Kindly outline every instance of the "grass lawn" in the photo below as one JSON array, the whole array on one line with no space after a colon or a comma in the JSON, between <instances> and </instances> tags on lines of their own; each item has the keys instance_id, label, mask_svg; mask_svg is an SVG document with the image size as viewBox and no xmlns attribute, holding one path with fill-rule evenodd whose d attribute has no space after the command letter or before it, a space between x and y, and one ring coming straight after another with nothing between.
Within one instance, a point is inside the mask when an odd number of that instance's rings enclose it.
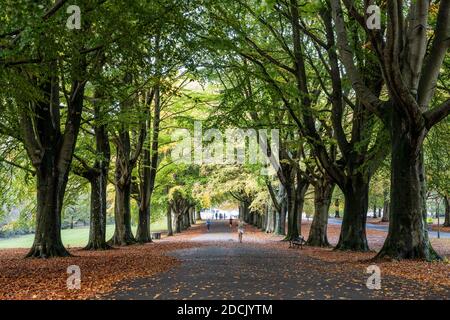
<instances>
[{"instance_id":1,"label":"grass lawn","mask_svg":"<svg viewBox=\"0 0 450 320\"><path fill-rule=\"evenodd\" d=\"M65 246L70 247L82 247L86 245L89 237L89 227L82 227L84 228L68 229L61 230L62 240ZM34 234L28 234L30 235L19 236L11 238L5 239L0 239L0 249L9 248L31 248L34 238ZM165 219L162 220L158 221L151 224L151 231L167 231L167 223ZM114 231L114 225L107 225L106 238L109 239L113 235ZM133 226L133 231L135 234L137 226Z\"/></svg>"}]
</instances>

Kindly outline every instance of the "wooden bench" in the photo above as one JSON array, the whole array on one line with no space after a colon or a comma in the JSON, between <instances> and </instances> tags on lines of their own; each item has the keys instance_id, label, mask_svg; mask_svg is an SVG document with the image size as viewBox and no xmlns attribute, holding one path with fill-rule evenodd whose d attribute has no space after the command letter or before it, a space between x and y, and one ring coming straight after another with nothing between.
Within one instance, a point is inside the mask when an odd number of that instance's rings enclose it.
<instances>
[{"instance_id":1,"label":"wooden bench","mask_svg":"<svg viewBox=\"0 0 450 320\"><path fill-rule=\"evenodd\" d=\"M151 234L151 238L155 240L157 240L161 239L161 233L159 232L154 232Z\"/></svg>"},{"instance_id":2,"label":"wooden bench","mask_svg":"<svg viewBox=\"0 0 450 320\"><path fill-rule=\"evenodd\" d=\"M299 236L299 237L293 239L289 241L289 248L296 248L300 247L302 250L303 245L306 244L306 241L305 241L303 236Z\"/></svg>"}]
</instances>

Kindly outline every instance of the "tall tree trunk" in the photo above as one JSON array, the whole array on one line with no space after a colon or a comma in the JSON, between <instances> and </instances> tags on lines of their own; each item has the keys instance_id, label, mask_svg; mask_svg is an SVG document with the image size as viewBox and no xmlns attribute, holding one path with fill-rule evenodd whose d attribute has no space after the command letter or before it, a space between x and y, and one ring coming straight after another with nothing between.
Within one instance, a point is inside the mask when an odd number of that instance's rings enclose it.
<instances>
[{"instance_id":1,"label":"tall tree trunk","mask_svg":"<svg viewBox=\"0 0 450 320\"><path fill-rule=\"evenodd\" d=\"M96 160L93 168L87 172L87 177L90 183L91 189L90 224L89 238L88 243L84 249L87 250L105 250L110 248L106 241L106 226L107 204L107 194L108 176L110 161L110 146L107 128L103 121L101 113L100 106L96 104L94 107L95 127L94 128L96 144L96 149L98 160ZM98 94L96 91L96 95L98 98Z\"/></svg>"},{"instance_id":2,"label":"tall tree trunk","mask_svg":"<svg viewBox=\"0 0 450 320\"><path fill-rule=\"evenodd\" d=\"M270 203L267 207L266 221L265 228L265 232L268 233L272 233L273 231L273 225L274 219L273 215L274 215L273 205L270 205Z\"/></svg>"},{"instance_id":3,"label":"tall tree trunk","mask_svg":"<svg viewBox=\"0 0 450 320\"><path fill-rule=\"evenodd\" d=\"M61 176L52 160L52 156L48 155L44 157L43 162L36 174L37 178L37 204L36 227L34 242L31 249L26 257L37 257L41 258L60 257L70 256L69 252L64 247L61 238L61 217L62 203L64 196L65 187L67 182L67 177Z\"/></svg>"},{"instance_id":4,"label":"tall tree trunk","mask_svg":"<svg viewBox=\"0 0 450 320\"><path fill-rule=\"evenodd\" d=\"M130 194L131 196L131 181L126 181L123 185L116 184L115 191L115 231L113 236L108 242L109 245L122 246L137 243L133 235L131 227Z\"/></svg>"},{"instance_id":5,"label":"tall tree trunk","mask_svg":"<svg viewBox=\"0 0 450 320\"><path fill-rule=\"evenodd\" d=\"M181 233L182 231L182 217L180 215L176 214L175 222L176 224L176 233Z\"/></svg>"},{"instance_id":6,"label":"tall tree trunk","mask_svg":"<svg viewBox=\"0 0 450 320\"><path fill-rule=\"evenodd\" d=\"M445 220L443 226L446 227L450 227L450 197L446 196L444 197L445 211Z\"/></svg>"},{"instance_id":7,"label":"tall tree trunk","mask_svg":"<svg viewBox=\"0 0 450 320\"><path fill-rule=\"evenodd\" d=\"M107 176L103 174L96 174L90 181L91 190L90 209L90 220L89 239L88 243L84 249L87 250L105 250L110 248L106 241L106 212L107 202L106 198L107 188Z\"/></svg>"},{"instance_id":8,"label":"tall tree trunk","mask_svg":"<svg viewBox=\"0 0 450 320\"><path fill-rule=\"evenodd\" d=\"M258 227L259 229L264 230L265 226L266 213L263 210L262 214L261 212L259 216Z\"/></svg>"},{"instance_id":9,"label":"tall tree trunk","mask_svg":"<svg viewBox=\"0 0 450 320\"><path fill-rule=\"evenodd\" d=\"M307 242L308 245L322 247L326 247L330 246L327 236L327 230L328 218L331 201L332 196L334 188L334 184L325 179L321 181L317 181L314 185L315 196L314 197L314 204L315 210L313 219L310 230L309 236Z\"/></svg>"},{"instance_id":10,"label":"tall tree trunk","mask_svg":"<svg viewBox=\"0 0 450 320\"><path fill-rule=\"evenodd\" d=\"M383 192L384 203L383 204L383 211L382 222L388 222L389 220L389 205L390 207L388 196L388 192L389 191L385 190Z\"/></svg>"},{"instance_id":11,"label":"tall tree trunk","mask_svg":"<svg viewBox=\"0 0 450 320\"><path fill-rule=\"evenodd\" d=\"M272 227L272 231L270 232L275 233L277 229L277 217L279 213L277 210L273 209L272 214L272 223L271 221Z\"/></svg>"},{"instance_id":12,"label":"tall tree trunk","mask_svg":"<svg viewBox=\"0 0 450 320\"><path fill-rule=\"evenodd\" d=\"M288 224L287 228L288 228L287 234L284 240L290 240L298 238L299 234L298 225L298 213L296 205L297 204L296 199L296 191L294 185L285 186L287 197L287 201L288 209L287 207L288 220Z\"/></svg>"},{"instance_id":13,"label":"tall tree trunk","mask_svg":"<svg viewBox=\"0 0 450 320\"><path fill-rule=\"evenodd\" d=\"M184 215L185 217L185 229L187 229L191 227L190 218L190 209L191 208L187 209Z\"/></svg>"},{"instance_id":14,"label":"tall tree trunk","mask_svg":"<svg viewBox=\"0 0 450 320\"><path fill-rule=\"evenodd\" d=\"M130 123L125 122L117 124L117 133L115 138L116 150L115 187L116 194L115 197L115 231L113 236L107 243L111 245L118 245L122 246L137 243L133 235L131 228L131 220L130 201L132 185L132 174L133 170L136 166L138 158L141 154L146 136L146 119L139 121L139 132L137 141L132 149L132 140L130 136ZM132 109L132 105L137 98L135 97L120 104L120 114L127 115ZM124 80L125 83L131 84L133 75L126 73Z\"/></svg>"},{"instance_id":15,"label":"tall tree trunk","mask_svg":"<svg viewBox=\"0 0 450 320\"><path fill-rule=\"evenodd\" d=\"M408 127L407 122L402 116L393 111L391 130L391 150L392 154L391 169L390 221L388 234L382 249L378 254L377 258L408 259L421 259L430 260L439 259L439 255L434 250L429 241L426 221L425 192L424 184L425 178L423 164L423 156L421 148L422 142L425 132L418 129L415 133Z\"/></svg>"},{"instance_id":16,"label":"tall tree trunk","mask_svg":"<svg viewBox=\"0 0 450 320\"><path fill-rule=\"evenodd\" d=\"M173 236L173 232L172 211L171 207L168 203L168 206L166 214L167 218L168 236Z\"/></svg>"},{"instance_id":17,"label":"tall tree trunk","mask_svg":"<svg viewBox=\"0 0 450 320\"><path fill-rule=\"evenodd\" d=\"M191 225L195 225L196 223L196 213L197 211L195 207L192 207L190 213L191 213L190 215L191 219L190 223L191 221Z\"/></svg>"},{"instance_id":18,"label":"tall tree trunk","mask_svg":"<svg viewBox=\"0 0 450 320\"><path fill-rule=\"evenodd\" d=\"M389 212L390 204L389 200L386 200L384 204L383 211L382 222L389 222Z\"/></svg>"},{"instance_id":19,"label":"tall tree trunk","mask_svg":"<svg viewBox=\"0 0 450 320\"><path fill-rule=\"evenodd\" d=\"M152 242L150 231L150 216L151 192L152 194L151 186L150 151L148 148L144 148L143 153L143 180L140 186L140 198L138 216L138 225L136 233L136 241L139 243L147 243Z\"/></svg>"},{"instance_id":20,"label":"tall tree trunk","mask_svg":"<svg viewBox=\"0 0 450 320\"><path fill-rule=\"evenodd\" d=\"M299 173L297 177L296 198L296 211L298 212L297 219L297 226L299 234L302 234L302 218L304 205L305 195L308 189L309 185L309 181L301 176Z\"/></svg>"},{"instance_id":21,"label":"tall tree trunk","mask_svg":"<svg viewBox=\"0 0 450 320\"><path fill-rule=\"evenodd\" d=\"M280 212L277 215L277 223L276 234L279 235L286 235L286 217L287 213L288 205L287 197L285 195L281 200L280 202L281 208Z\"/></svg>"},{"instance_id":22,"label":"tall tree trunk","mask_svg":"<svg viewBox=\"0 0 450 320\"><path fill-rule=\"evenodd\" d=\"M37 197L36 228L34 242L26 257L42 258L70 256L69 252L64 248L61 238L61 213L71 164L80 126L84 100L85 82L77 79L73 79L69 100L68 110L64 132L61 132L60 119L61 121L59 94L60 90L58 77L53 74L42 79L41 87L44 97L43 101L30 103L34 110L24 109L19 115L19 121L22 136L27 153L36 171ZM79 72L86 70L86 63L82 57L76 66ZM56 70L56 61L50 65Z\"/></svg>"},{"instance_id":23,"label":"tall tree trunk","mask_svg":"<svg viewBox=\"0 0 450 320\"><path fill-rule=\"evenodd\" d=\"M281 211L275 211L274 214L274 233L277 235L281 235L280 231L280 227Z\"/></svg>"},{"instance_id":24,"label":"tall tree trunk","mask_svg":"<svg viewBox=\"0 0 450 320\"><path fill-rule=\"evenodd\" d=\"M147 243L152 241L150 233L151 199L153 193L157 171L159 155L158 151L159 145L160 119L161 100L160 93L160 87L158 83L150 95L150 105L154 95L154 106L151 145L151 150L144 148L143 161L144 168L143 169L143 180L141 189L141 204L139 208L139 222L137 230L137 236L136 240L141 243ZM147 136L150 129L150 117L146 122L146 126ZM159 45L159 37L158 35L157 45Z\"/></svg>"},{"instance_id":25,"label":"tall tree trunk","mask_svg":"<svg viewBox=\"0 0 450 320\"><path fill-rule=\"evenodd\" d=\"M362 174L358 174L347 178L348 180L343 191L345 199L344 210L344 214L342 222L341 231L338 243L335 249L340 250L367 251L369 250L366 234L366 226L368 203L369 181Z\"/></svg>"},{"instance_id":26,"label":"tall tree trunk","mask_svg":"<svg viewBox=\"0 0 450 320\"><path fill-rule=\"evenodd\" d=\"M269 206L268 217L268 224L266 230L269 233L274 233L275 225L275 221L276 219L275 214L276 214L274 209L273 206Z\"/></svg>"}]
</instances>

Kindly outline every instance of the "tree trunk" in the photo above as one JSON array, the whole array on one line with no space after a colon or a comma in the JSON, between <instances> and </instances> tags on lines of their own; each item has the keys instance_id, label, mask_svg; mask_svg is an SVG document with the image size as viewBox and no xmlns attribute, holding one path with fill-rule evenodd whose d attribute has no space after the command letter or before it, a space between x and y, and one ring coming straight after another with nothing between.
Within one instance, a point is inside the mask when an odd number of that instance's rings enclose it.
<instances>
[{"instance_id":1,"label":"tree trunk","mask_svg":"<svg viewBox=\"0 0 450 320\"><path fill-rule=\"evenodd\" d=\"M288 221L288 231L286 236L284 240L291 240L297 238L298 238L299 234L298 225L298 213L296 205L297 204L296 199L296 191L292 184L288 186L285 186L287 197L287 201L288 209L287 207Z\"/></svg>"},{"instance_id":2,"label":"tree trunk","mask_svg":"<svg viewBox=\"0 0 450 320\"><path fill-rule=\"evenodd\" d=\"M143 174L140 193L141 193L141 203L139 209L139 220L136 240L140 243L145 243L152 242L150 232L151 198L153 193L157 171L159 155L158 151L159 145L160 119L160 110L161 106L160 101L160 89L159 84L156 84L154 92L154 98L153 131L151 141L151 150L146 147L143 151ZM146 136L151 129L150 122L151 116L146 121ZM150 104L153 97L150 93ZM157 40L157 45L159 45L159 40Z\"/></svg>"},{"instance_id":3,"label":"tree trunk","mask_svg":"<svg viewBox=\"0 0 450 320\"><path fill-rule=\"evenodd\" d=\"M277 235L281 235L280 230L280 229L281 211L275 211L274 214L274 233Z\"/></svg>"},{"instance_id":4,"label":"tree trunk","mask_svg":"<svg viewBox=\"0 0 450 320\"><path fill-rule=\"evenodd\" d=\"M309 186L309 182L307 179L303 179L299 174L297 178L296 201L296 211L298 212L297 217L297 225L298 233L302 235L301 229L302 231L302 218L304 205L305 195L307 191Z\"/></svg>"},{"instance_id":5,"label":"tree trunk","mask_svg":"<svg viewBox=\"0 0 450 320\"><path fill-rule=\"evenodd\" d=\"M166 215L167 217L168 236L173 236L173 230L172 225L173 227L172 216L172 210L169 204L168 206Z\"/></svg>"},{"instance_id":6,"label":"tree trunk","mask_svg":"<svg viewBox=\"0 0 450 320\"><path fill-rule=\"evenodd\" d=\"M50 155L44 157L43 162L39 167L36 173L37 179L37 203L36 226L34 242L31 249L26 257L48 258L53 257L65 257L70 255L63 245L61 238L61 216L62 204L64 196L65 187L67 183L67 174L60 174Z\"/></svg>"},{"instance_id":7,"label":"tree trunk","mask_svg":"<svg viewBox=\"0 0 450 320\"><path fill-rule=\"evenodd\" d=\"M447 196L444 197L445 211L445 220L443 226L446 227L450 227L450 198Z\"/></svg>"},{"instance_id":8,"label":"tree trunk","mask_svg":"<svg viewBox=\"0 0 450 320\"><path fill-rule=\"evenodd\" d=\"M143 201L145 201L146 200L142 200L139 207L138 221L138 225L136 233L136 242L141 243L148 243L152 242L150 228L150 205L143 205Z\"/></svg>"},{"instance_id":9,"label":"tree trunk","mask_svg":"<svg viewBox=\"0 0 450 320\"><path fill-rule=\"evenodd\" d=\"M331 198L333 193L334 188L334 184L329 181L324 179L323 181L317 181L314 186L315 195L314 200L314 204L315 210L313 220L311 226L307 244L311 246L326 247L330 246L327 236L327 228L329 211L331 202Z\"/></svg>"},{"instance_id":10,"label":"tree trunk","mask_svg":"<svg viewBox=\"0 0 450 320\"><path fill-rule=\"evenodd\" d=\"M127 181L122 185L116 185L115 192L115 231L113 236L108 242L109 245L122 246L128 245L136 243L136 241L132 233L131 224L130 200L131 188L131 182Z\"/></svg>"},{"instance_id":11,"label":"tree trunk","mask_svg":"<svg viewBox=\"0 0 450 320\"><path fill-rule=\"evenodd\" d=\"M420 131L416 133L407 125L407 121L395 112L393 112L391 131L391 150L392 154L391 169L390 221L388 234L382 249L376 257L380 258L403 259L417 259L432 260L439 259L439 255L434 250L429 242L426 220L425 195L424 184L425 178L423 164L423 157L421 148L424 132Z\"/></svg>"},{"instance_id":12,"label":"tree trunk","mask_svg":"<svg viewBox=\"0 0 450 320\"><path fill-rule=\"evenodd\" d=\"M149 148L144 148L143 153L143 173L142 182L140 185L140 197L138 217L138 225L136 233L136 241L139 243L147 243L152 242L150 231L150 215L151 195L152 191L150 178L151 179L150 157L151 157Z\"/></svg>"},{"instance_id":13,"label":"tree trunk","mask_svg":"<svg viewBox=\"0 0 450 320\"><path fill-rule=\"evenodd\" d=\"M266 222L265 231L268 233L272 233L274 228L273 221L274 223L274 212L273 205L268 205L267 207Z\"/></svg>"},{"instance_id":14,"label":"tree trunk","mask_svg":"<svg viewBox=\"0 0 450 320\"><path fill-rule=\"evenodd\" d=\"M275 233L277 229L277 220L278 214L279 214L277 210L276 211L274 207L273 209L272 214L272 223L271 221L272 227L272 231L270 232Z\"/></svg>"},{"instance_id":15,"label":"tree trunk","mask_svg":"<svg viewBox=\"0 0 450 320\"><path fill-rule=\"evenodd\" d=\"M348 180L343 191L345 199L344 210L344 214L342 222L341 231L338 243L335 249L340 250L367 251L369 250L366 235L366 226L368 203L369 181L364 178L362 174L358 174L348 178Z\"/></svg>"},{"instance_id":16,"label":"tree trunk","mask_svg":"<svg viewBox=\"0 0 450 320\"><path fill-rule=\"evenodd\" d=\"M60 90L58 78L53 74L43 74L40 85L43 95L41 101L27 103L32 109L23 107L18 115L22 138L29 157L36 171L37 195L36 227L34 242L26 257L42 258L71 256L69 252L64 248L61 238L61 213L71 164L80 126L84 100L85 82L79 79L73 79L64 132L61 132L61 108L55 107L60 105L59 96ZM83 56L79 61L73 60L81 76L86 69L86 62ZM56 69L56 62L52 62L49 66Z\"/></svg>"},{"instance_id":17,"label":"tree trunk","mask_svg":"<svg viewBox=\"0 0 450 320\"><path fill-rule=\"evenodd\" d=\"M184 214L184 228L185 230L189 228L190 228L191 224L190 223L190 216L189 218L190 211L190 207Z\"/></svg>"},{"instance_id":18,"label":"tree trunk","mask_svg":"<svg viewBox=\"0 0 450 320\"><path fill-rule=\"evenodd\" d=\"M265 228L266 213L264 212L260 214L259 219L259 229L264 230Z\"/></svg>"},{"instance_id":19,"label":"tree trunk","mask_svg":"<svg viewBox=\"0 0 450 320\"><path fill-rule=\"evenodd\" d=\"M286 221L287 209L288 205L287 204L287 198L285 197L281 199L280 205L281 203L281 209L278 215L277 216L277 229L276 234L279 235L286 235Z\"/></svg>"},{"instance_id":20,"label":"tree trunk","mask_svg":"<svg viewBox=\"0 0 450 320\"><path fill-rule=\"evenodd\" d=\"M389 220L389 208L390 204L389 203L388 192L389 191L385 190L383 192L384 203L383 204L383 211L382 222L388 222Z\"/></svg>"},{"instance_id":21,"label":"tree trunk","mask_svg":"<svg viewBox=\"0 0 450 320\"><path fill-rule=\"evenodd\" d=\"M253 225L256 227L258 227L259 223L259 216L260 216L259 212L255 211L253 213Z\"/></svg>"},{"instance_id":22,"label":"tree trunk","mask_svg":"<svg viewBox=\"0 0 450 320\"><path fill-rule=\"evenodd\" d=\"M384 204L383 211L382 222L389 222L389 209L390 205L389 200L386 200Z\"/></svg>"},{"instance_id":23,"label":"tree trunk","mask_svg":"<svg viewBox=\"0 0 450 320\"><path fill-rule=\"evenodd\" d=\"M112 248L106 243L106 220L107 202L106 198L107 188L107 175L101 173L94 176L90 181L91 190L90 209L90 220L89 239L88 243L84 249L87 250L104 250Z\"/></svg>"},{"instance_id":24,"label":"tree trunk","mask_svg":"<svg viewBox=\"0 0 450 320\"><path fill-rule=\"evenodd\" d=\"M194 206L191 210L191 225L195 225L196 221L196 209Z\"/></svg>"},{"instance_id":25,"label":"tree trunk","mask_svg":"<svg viewBox=\"0 0 450 320\"><path fill-rule=\"evenodd\" d=\"M176 227L176 233L181 233L182 231L182 217L177 214L176 215L175 221Z\"/></svg>"},{"instance_id":26,"label":"tree trunk","mask_svg":"<svg viewBox=\"0 0 450 320\"><path fill-rule=\"evenodd\" d=\"M373 211L373 218L376 219L377 217L376 208L377 210L376 204L374 204Z\"/></svg>"}]
</instances>

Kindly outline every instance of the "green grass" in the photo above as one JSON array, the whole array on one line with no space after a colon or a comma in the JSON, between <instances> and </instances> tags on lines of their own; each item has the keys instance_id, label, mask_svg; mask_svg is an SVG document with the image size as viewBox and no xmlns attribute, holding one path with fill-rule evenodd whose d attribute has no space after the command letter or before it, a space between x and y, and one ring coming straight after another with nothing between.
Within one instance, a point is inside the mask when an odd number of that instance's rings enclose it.
<instances>
[{"instance_id":1,"label":"green grass","mask_svg":"<svg viewBox=\"0 0 450 320\"><path fill-rule=\"evenodd\" d=\"M61 231L62 241L66 247L82 247L86 245L89 237L89 227L85 227L81 228L71 229L66 229ZM34 238L34 234L30 234L6 239L0 239L0 249L11 248L31 248ZM151 231L167 231L167 223L165 219L162 220L158 221L151 224ZM109 239L113 235L114 231L114 225L108 225L106 232L106 238ZM137 226L133 226L133 231L135 234Z\"/></svg>"}]
</instances>

